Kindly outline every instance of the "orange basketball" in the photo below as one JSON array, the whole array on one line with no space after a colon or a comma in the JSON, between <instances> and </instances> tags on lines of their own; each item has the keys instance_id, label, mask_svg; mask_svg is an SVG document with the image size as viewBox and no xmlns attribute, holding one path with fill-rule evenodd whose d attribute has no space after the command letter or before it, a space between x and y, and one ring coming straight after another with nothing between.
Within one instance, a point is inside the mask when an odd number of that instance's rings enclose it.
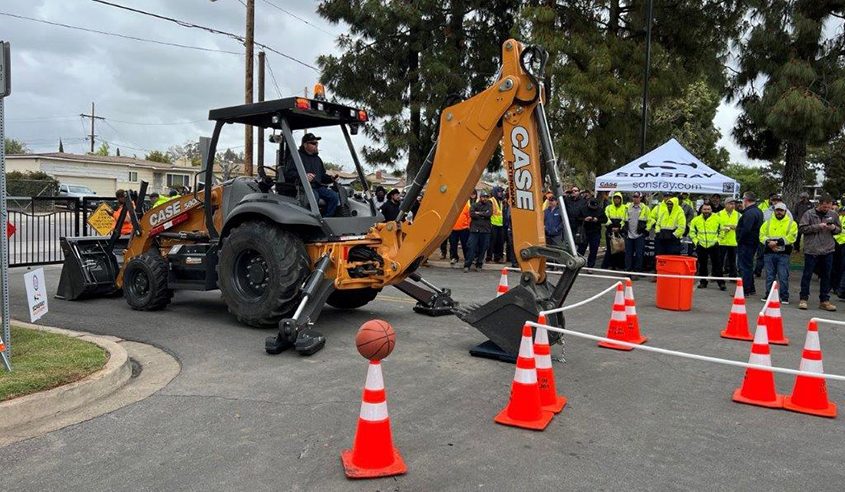
<instances>
[{"instance_id":1,"label":"orange basketball","mask_svg":"<svg viewBox=\"0 0 845 492\"><path fill-rule=\"evenodd\" d=\"M370 360L380 360L386 358L392 351L395 345L395 333L390 324L382 320L375 319L365 322L360 328L356 336L356 345L359 352L362 356Z\"/></svg>"}]
</instances>

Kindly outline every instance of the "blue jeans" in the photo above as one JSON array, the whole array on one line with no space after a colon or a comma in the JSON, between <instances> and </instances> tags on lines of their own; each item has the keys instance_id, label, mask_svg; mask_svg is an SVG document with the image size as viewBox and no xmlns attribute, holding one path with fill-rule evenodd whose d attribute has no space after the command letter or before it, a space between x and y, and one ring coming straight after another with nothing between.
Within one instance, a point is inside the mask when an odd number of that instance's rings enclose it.
<instances>
[{"instance_id":1,"label":"blue jeans","mask_svg":"<svg viewBox=\"0 0 845 492\"><path fill-rule=\"evenodd\" d=\"M484 263L486 251L488 247L491 233L483 232L470 232L468 244L469 253L466 257L464 263L464 268L469 268L474 261L476 266L480 268Z\"/></svg>"},{"instance_id":2,"label":"blue jeans","mask_svg":"<svg viewBox=\"0 0 845 492\"><path fill-rule=\"evenodd\" d=\"M322 187L313 188L317 200L322 199L325 201L326 205L324 217L333 217L339 204L339 198L336 192L326 187Z\"/></svg>"},{"instance_id":3,"label":"blue jeans","mask_svg":"<svg viewBox=\"0 0 845 492\"><path fill-rule=\"evenodd\" d=\"M824 302L829 301L830 295L830 275L833 263L833 254L819 255L804 254L804 269L802 274L800 296L800 300L809 300L810 284L812 277L817 265L820 265L820 289L819 296L820 302Z\"/></svg>"},{"instance_id":4,"label":"blue jeans","mask_svg":"<svg viewBox=\"0 0 845 492\"><path fill-rule=\"evenodd\" d=\"M757 250L757 245L739 244L737 247L737 253L738 265L743 282L744 291L746 295L755 294L756 290L754 283L754 260Z\"/></svg>"},{"instance_id":5,"label":"blue jeans","mask_svg":"<svg viewBox=\"0 0 845 492\"><path fill-rule=\"evenodd\" d=\"M625 239L625 270L640 272L642 271L644 255L645 237L641 236L635 239L630 239L626 234Z\"/></svg>"},{"instance_id":6,"label":"blue jeans","mask_svg":"<svg viewBox=\"0 0 845 492\"><path fill-rule=\"evenodd\" d=\"M780 302L788 302L789 298L789 263L790 257L786 254L779 254L767 253L763 257L766 273L766 295L770 292L774 280L778 280L779 285Z\"/></svg>"}]
</instances>

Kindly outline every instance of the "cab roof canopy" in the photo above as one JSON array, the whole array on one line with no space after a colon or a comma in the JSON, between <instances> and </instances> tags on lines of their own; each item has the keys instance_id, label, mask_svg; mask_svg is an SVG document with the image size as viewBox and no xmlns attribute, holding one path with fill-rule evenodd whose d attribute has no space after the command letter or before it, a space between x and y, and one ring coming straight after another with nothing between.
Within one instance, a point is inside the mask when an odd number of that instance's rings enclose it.
<instances>
[{"instance_id":1,"label":"cab roof canopy","mask_svg":"<svg viewBox=\"0 0 845 492\"><path fill-rule=\"evenodd\" d=\"M286 118L292 130L307 129L345 124L362 123L367 121L367 114L362 110L322 100L315 100L299 97L290 97L274 100L209 110L209 120L222 121L228 123L237 123L268 128L281 129L281 117Z\"/></svg>"}]
</instances>

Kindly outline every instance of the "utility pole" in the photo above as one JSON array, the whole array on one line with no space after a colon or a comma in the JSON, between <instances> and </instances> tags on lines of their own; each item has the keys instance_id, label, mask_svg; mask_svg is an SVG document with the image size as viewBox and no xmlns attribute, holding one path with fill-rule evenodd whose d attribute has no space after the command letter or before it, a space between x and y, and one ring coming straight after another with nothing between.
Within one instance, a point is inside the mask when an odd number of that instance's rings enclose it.
<instances>
[{"instance_id":1,"label":"utility pole","mask_svg":"<svg viewBox=\"0 0 845 492\"><path fill-rule=\"evenodd\" d=\"M95 115L95 105L93 101L92 103L91 114L80 114L81 117L85 117L90 118L91 122L90 145L90 152L94 154L95 148L95 120L105 120L105 117L99 117Z\"/></svg>"},{"instance_id":2,"label":"utility pole","mask_svg":"<svg viewBox=\"0 0 845 492\"><path fill-rule=\"evenodd\" d=\"M640 155L645 155L648 116L648 93L650 73L651 45L652 22L653 16L653 0L647 0L646 25L646 55L644 71L643 94L641 128Z\"/></svg>"},{"instance_id":3,"label":"utility pole","mask_svg":"<svg viewBox=\"0 0 845 492\"><path fill-rule=\"evenodd\" d=\"M265 52L261 50L258 54L258 102L264 102L265 93ZM264 165L264 128L258 128L257 162L260 167Z\"/></svg>"},{"instance_id":4,"label":"utility pole","mask_svg":"<svg viewBox=\"0 0 845 492\"><path fill-rule=\"evenodd\" d=\"M245 103L249 104L253 103L253 61L254 39L254 28L255 0L246 0L246 24L245 47L246 62L245 67ZM253 176L253 127L248 125L245 128L244 170L247 176Z\"/></svg>"}]
</instances>

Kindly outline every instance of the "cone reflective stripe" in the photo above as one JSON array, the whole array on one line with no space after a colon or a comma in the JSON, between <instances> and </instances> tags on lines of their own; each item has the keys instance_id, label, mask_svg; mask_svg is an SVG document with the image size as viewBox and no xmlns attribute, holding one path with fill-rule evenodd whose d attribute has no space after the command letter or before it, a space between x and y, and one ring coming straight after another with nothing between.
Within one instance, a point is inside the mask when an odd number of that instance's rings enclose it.
<instances>
[{"instance_id":1,"label":"cone reflective stripe","mask_svg":"<svg viewBox=\"0 0 845 492\"><path fill-rule=\"evenodd\" d=\"M788 345L789 341L784 334L784 330L780 307L779 285L776 281L773 286L774 293L766 308L766 314L769 344Z\"/></svg>"},{"instance_id":2,"label":"cone reflective stripe","mask_svg":"<svg viewBox=\"0 0 845 492\"><path fill-rule=\"evenodd\" d=\"M725 338L749 341L754 340L749 330L743 284L742 279L738 280L734 298L726 328L720 333L721 337Z\"/></svg>"},{"instance_id":3,"label":"cone reflective stripe","mask_svg":"<svg viewBox=\"0 0 845 492\"><path fill-rule=\"evenodd\" d=\"M784 398L784 408L792 411L833 418L837 416L837 405L828 400L826 381L822 378L799 375L796 379L792 393ZM808 329L799 370L823 374L823 365L817 326L816 321L809 321Z\"/></svg>"},{"instance_id":4,"label":"cone reflective stripe","mask_svg":"<svg viewBox=\"0 0 845 492\"><path fill-rule=\"evenodd\" d=\"M508 283L508 272L507 268L503 268L501 271L500 281L497 287L497 297L498 297L508 292L509 288Z\"/></svg>"},{"instance_id":5,"label":"cone reflective stripe","mask_svg":"<svg viewBox=\"0 0 845 492\"><path fill-rule=\"evenodd\" d=\"M641 344L647 342L647 337L641 335L633 291L632 283L630 279L626 279L625 292L626 323L627 329L625 341L632 343Z\"/></svg>"},{"instance_id":6,"label":"cone reflective stripe","mask_svg":"<svg viewBox=\"0 0 845 492\"><path fill-rule=\"evenodd\" d=\"M531 329L528 325L524 325L518 357L508 405L495 417L494 421L501 424L536 430L543 430L549 423L554 415L552 412L543 410L540 401L540 390L538 382L533 350Z\"/></svg>"},{"instance_id":7,"label":"cone reflective stripe","mask_svg":"<svg viewBox=\"0 0 845 492\"><path fill-rule=\"evenodd\" d=\"M392 436L387 408L386 397L380 361L374 360L370 362L362 400L357 427L352 450L343 450L341 457L346 476L350 478L369 478L391 476L405 473L407 468L397 449L393 447Z\"/></svg>"},{"instance_id":8,"label":"cone reflective stripe","mask_svg":"<svg viewBox=\"0 0 845 492\"><path fill-rule=\"evenodd\" d=\"M615 340L627 341L628 326L626 312L624 294L624 290L620 282L617 286L615 299L611 314L611 317L608 325L606 337ZM601 347L629 351L634 349L629 347L602 341L597 344ZM630 342L634 344L639 342Z\"/></svg>"},{"instance_id":9,"label":"cone reflective stripe","mask_svg":"<svg viewBox=\"0 0 845 492\"><path fill-rule=\"evenodd\" d=\"M775 408L783 408L783 395L777 394L774 381L774 373L763 369L747 368L742 386L733 393L733 401L753 405ZM765 315L759 315L757 325L748 363L772 367Z\"/></svg>"},{"instance_id":10,"label":"cone reflective stripe","mask_svg":"<svg viewBox=\"0 0 845 492\"><path fill-rule=\"evenodd\" d=\"M549 343L547 330L541 327L537 327L533 346L537 377L540 390L540 401L543 409L557 413L561 411L567 402L566 398L557 394L555 378L552 365L551 350ZM537 323L544 325L548 324L545 316L541 314L538 318Z\"/></svg>"}]
</instances>

